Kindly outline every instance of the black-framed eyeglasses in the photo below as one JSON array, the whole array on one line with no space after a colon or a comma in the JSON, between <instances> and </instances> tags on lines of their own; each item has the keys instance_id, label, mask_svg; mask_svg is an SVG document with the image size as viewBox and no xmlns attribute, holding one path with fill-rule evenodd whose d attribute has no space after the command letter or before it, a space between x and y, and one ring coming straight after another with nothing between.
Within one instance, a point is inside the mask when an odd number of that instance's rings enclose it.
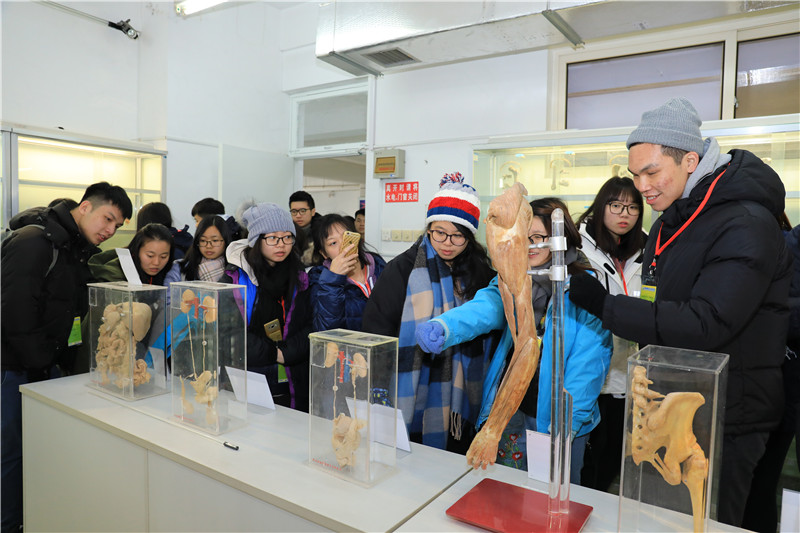
<instances>
[{"instance_id":1,"label":"black-framed eyeglasses","mask_svg":"<svg viewBox=\"0 0 800 533\"><path fill-rule=\"evenodd\" d=\"M529 238L528 239L530 244L540 244L544 242L549 239L549 235L539 234L532 234L527 237Z\"/></svg>"},{"instance_id":2,"label":"black-framed eyeglasses","mask_svg":"<svg viewBox=\"0 0 800 533\"><path fill-rule=\"evenodd\" d=\"M430 229L428 233L435 242L442 243L446 242L449 237L451 244L455 246L459 246L463 245L466 241L466 237L460 233L448 234L442 231L434 229Z\"/></svg>"},{"instance_id":3,"label":"black-framed eyeglasses","mask_svg":"<svg viewBox=\"0 0 800 533\"><path fill-rule=\"evenodd\" d=\"M277 237L273 235L266 235L261 237L268 246L276 246L281 243L291 246L295 243L296 239L294 235L289 235L281 237Z\"/></svg>"},{"instance_id":4,"label":"black-framed eyeglasses","mask_svg":"<svg viewBox=\"0 0 800 533\"><path fill-rule=\"evenodd\" d=\"M289 213L293 216L300 215L305 215L311 209L307 208L302 208L298 209L291 209Z\"/></svg>"},{"instance_id":5,"label":"black-framed eyeglasses","mask_svg":"<svg viewBox=\"0 0 800 533\"><path fill-rule=\"evenodd\" d=\"M207 240L202 239L198 241L198 246L202 248L203 247L217 247L223 244L224 240L220 239L217 239Z\"/></svg>"},{"instance_id":6,"label":"black-framed eyeglasses","mask_svg":"<svg viewBox=\"0 0 800 533\"><path fill-rule=\"evenodd\" d=\"M608 202L607 204L609 207L609 211L613 214L619 215L624 211L622 210L627 210L627 213L632 216L638 216L641 210L638 204L624 204L620 202Z\"/></svg>"}]
</instances>

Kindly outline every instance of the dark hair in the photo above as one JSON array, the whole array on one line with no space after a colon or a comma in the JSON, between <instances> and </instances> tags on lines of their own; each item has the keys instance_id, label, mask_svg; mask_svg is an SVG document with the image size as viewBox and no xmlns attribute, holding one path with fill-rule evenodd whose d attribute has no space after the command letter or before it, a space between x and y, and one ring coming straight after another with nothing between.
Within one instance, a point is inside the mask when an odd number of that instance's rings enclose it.
<instances>
[{"instance_id":1,"label":"dark hair","mask_svg":"<svg viewBox=\"0 0 800 533\"><path fill-rule=\"evenodd\" d=\"M67 210L71 210L75 208L79 205L76 201L70 198L57 198L53 200L49 203L47 207L53 207L63 202L66 206Z\"/></svg>"},{"instance_id":2,"label":"dark hair","mask_svg":"<svg viewBox=\"0 0 800 533\"><path fill-rule=\"evenodd\" d=\"M457 223L453 223L457 229L466 239L466 247L453 261L450 269L454 280L454 288L463 299L468 300L472 299L477 291L487 286L496 274L491 265L491 261L485 249L476 239L475 234L465 226ZM430 231L433 221L426 226L426 231ZM455 280L460 280L461 284L455 283Z\"/></svg>"},{"instance_id":3,"label":"dark hair","mask_svg":"<svg viewBox=\"0 0 800 533\"><path fill-rule=\"evenodd\" d=\"M132 204L127 194L123 188L118 186L114 186L105 181L90 185L85 191L80 203L88 200L92 205L93 210L102 205L110 203L118 208L121 212L123 219L131 219L133 212Z\"/></svg>"},{"instance_id":4,"label":"dark hair","mask_svg":"<svg viewBox=\"0 0 800 533\"><path fill-rule=\"evenodd\" d=\"M261 234L253 247L248 247L244 253L244 257L252 269L257 280L262 279L270 275L272 269L261 251L261 241L264 234ZM288 265L290 271L296 273L305 270L300 255L296 240L291 252L283 262ZM296 275L290 275L287 290L284 294L288 301L291 297L298 280Z\"/></svg>"},{"instance_id":5,"label":"dark hair","mask_svg":"<svg viewBox=\"0 0 800 533\"><path fill-rule=\"evenodd\" d=\"M166 204L159 202L151 202L141 207L137 215L137 230L150 223L156 223L164 225L168 228L172 226L172 218L170 209Z\"/></svg>"},{"instance_id":6,"label":"dark hair","mask_svg":"<svg viewBox=\"0 0 800 533\"><path fill-rule=\"evenodd\" d=\"M355 211L354 218L356 218L360 215L364 216L365 218L365 210L366 209L362 208Z\"/></svg>"},{"instance_id":7,"label":"dark hair","mask_svg":"<svg viewBox=\"0 0 800 533\"><path fill-rule=\"evenodd\" d=\"M306 202L309 208L314 209L315 205L313 197L305 191L301 190L292 193L289 199L289 206L293 202Z\"/></svg>"},{"instance_id":8,"label":"dark hair","mask_svg":"<svg viewBox=\"0 0 800 533\"><path fill-rule=\"evenodd\" d=\"M643 217L643 199L640 191L636 188L632 179L625 177L612 177L603 184L588 209L578 218L578 224L586 223L588 232L595 240L599 249L613 257L624 261L641 251L645 243L644 235L642 231ZM616 237L607 229L604 223L605 209L607 204L614 201L620 201L628 198L635 204L639 206L640 213L633 227L617 241Z\"/></svg>"},{"instance_id":9,"label":"dark hair","mask_svg":"<svg viewBox=\"0 0 800 533\"><path fill-rule=\"evenodd\" d=\"M356 232L354 223L348 218L344 216L336 214L329 214L320 218L313 228L314 255L313 259L313 263L318 265L323 263L325 258L322 254L325 247L325 243L330 233L331 228L337 225L341 225L346 231ZM363 239L359 239L357 252L360 265L362 268L366 263L366 255Z\"/></svg>"},{"instance_id":10,"label":"dark hair","mask_svg":"<svg viewBox=\"0 0 800 533\"><path fill-rule=\"evenodd\" d=\"M186 280L189 281L197 280L198 268L203 258L203 256L199 248L199 242L205 232L212 226L218 229L224 241L223 257L227 248L231 241L231 232L229 227L224 219L216 215L212 215L203 218L197 226L193 242L186 255L180 264L180 269Z\"/></svg>"},{"instance_id":11,"label":"dark hair","mask_svg":"<svg viewBox=\"0 0 800 533\"><path fill-rule=\"evenodd\" d=\"M142 246L151 241L163 241L169 243L170 247L170 252L168 260L164 267L157 275L153 277L153 285L163 285L164 279L171 267L174 257L174 243L172 235L170 231L166 226L156 223L150 223L138 230L127 247L130 252L141 281L143 282L150 277L149 275L142 270L139 255L140 250Z\"/></svg>"},{"instance_id":12,"label":"dark hair","mask_svg":"<svg viewBox=\"0 0 800 533\"><path fill-rule=\"evenodd\" d=\"M223 203L211 197L207 197L194 204L191 211L191 215L194 216L198 215L202 218L211 215L221 215L225 214L225 209Z\"/></svg>"},{"instance_id":13,"label":"dark hair","mask_svg":"<svg viewBox=\"0 0 800 533\"><path fill-rule=\"evenodd\" d=\"M676 165L680 165L684 157L689 151L667 146L661 145L661 153L666 156L671 157L674 161Z\"/></svg>"},{"instance_id":14,"label":"dark hair","mask_svg":"<svg viewBox=\"0 0 800 533\"><path fill-rule=\"evenodd\" d=\"M534 200L530 202L531 207L533 212L533 216L539 217L542 221L548 234L550 236L553 211L558 208L563 211L564 221L564 232L567 242L567 247L573 247L577 249L581 248L581 236L570 215L567 207L559 198L553 197L547 197ZM567 269L570 274L574 274L593 269L588 265L583 265L580 261L575 261L567 265Z\"/></svg>"}]
</instances>

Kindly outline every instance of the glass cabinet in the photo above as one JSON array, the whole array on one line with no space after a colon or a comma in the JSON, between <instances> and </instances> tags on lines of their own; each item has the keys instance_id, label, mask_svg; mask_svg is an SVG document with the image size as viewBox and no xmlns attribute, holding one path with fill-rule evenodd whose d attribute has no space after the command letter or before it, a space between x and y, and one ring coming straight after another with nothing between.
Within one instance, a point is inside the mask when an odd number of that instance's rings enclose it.
<instances>
[{"instance_id":1,"label":"glass cabinet","mask_svg":"<svg viewBox=\"0 0 800 533\"><path fill-rule=\"evenodd\" d=\"M588 207L602 184L611 176L631 176L627 169L628 153L625 144L630 128L615 128L606 130L587 130L579 132L555 132L533 137L528 141L492 145L474 150L473 159L474 184L480 195L482 212L485 216L489 202L516 181L523 183L531 197L555 196L563 199L575 221ZM782 178L786 191L786 212L793 225L800 223L800 132L798 128L798 115L785 115L776 117L709 122L704 124L703 135L716 137L723 152L736 148L745 149L754 153L773 168ZM646 206L643 215L643 227L647 230L659 214Z\"/></svg>"},{"instance_id":2,"label":"glass cabinet","mask_svg":"<svg viewBox=\"0 0 800 533\"><path fill-rule=\"evenodd\" d=\"M162 201L165 179L165 154L140 143L130 143L85 137L66 136L57 132L41 132L15 129L4 125L2 129L3 142L2 167L3 200L2 207L2 223L5 228L12 216L28 208L47 205L54 199L67 197L79 202L86 186L99 181L106 181L124 188L131 200L136 214L141 206L150 202ZM127 245L135 231L136 224L132 221L122 227L113 238L102 244L104 249Z\"/></svg>"}]
</instances>

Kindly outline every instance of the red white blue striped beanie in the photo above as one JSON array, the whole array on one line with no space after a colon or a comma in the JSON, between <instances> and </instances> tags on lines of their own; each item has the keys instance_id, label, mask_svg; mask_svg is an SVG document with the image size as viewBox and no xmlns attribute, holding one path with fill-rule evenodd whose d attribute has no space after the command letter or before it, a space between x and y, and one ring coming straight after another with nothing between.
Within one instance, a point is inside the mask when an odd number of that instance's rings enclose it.
<instances>
[{"instance_id":1,"label":"red white blue striped beanie","mask_svg":"<svg viewBox=\"0 0 800 533\"><path fill-rule=\"evenodd\" d=\"M434 221L447 221L467 227L474 235L477 231L480 214L480 204L477 192L472 186L464 183L464 176L459 172L452 174L447 174L440 180L440 189L428 205L426 225Z\"/></svg>"}]
</instances>

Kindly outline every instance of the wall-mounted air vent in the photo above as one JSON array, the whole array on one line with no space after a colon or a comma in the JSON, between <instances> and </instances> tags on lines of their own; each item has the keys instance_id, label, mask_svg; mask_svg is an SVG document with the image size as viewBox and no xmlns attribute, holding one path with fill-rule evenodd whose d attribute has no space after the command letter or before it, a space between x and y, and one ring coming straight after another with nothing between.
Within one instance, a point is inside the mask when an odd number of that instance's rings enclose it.
<instances>
[{"instance_id":1,"label":"wall-mounted air vent","mask_svg":"<svg viewBox=\"0 0 800 533\"><path fill-rule=\"evenodd\" d=\"M421 62L398 48L366 54L364 56L386 68Z\"/></svg>"}]
</instances>

